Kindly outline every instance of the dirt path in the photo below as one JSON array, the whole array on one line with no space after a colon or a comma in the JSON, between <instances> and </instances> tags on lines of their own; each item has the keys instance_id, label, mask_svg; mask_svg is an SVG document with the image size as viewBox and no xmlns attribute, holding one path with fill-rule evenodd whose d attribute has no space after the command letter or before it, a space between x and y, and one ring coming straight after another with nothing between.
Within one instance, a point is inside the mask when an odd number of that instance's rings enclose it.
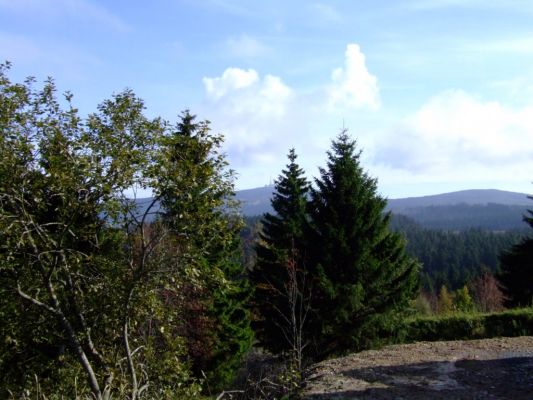
<instances>
[{"instance_id":1,"label":"dirt path","mask_svg":"<svg viewBox=\"0 0 533 400\"><path fill-rule=\"evenodd\" d=\"M316 365L311 374L304 393L304 398L309 400L328 399L494 399L533 400L533 337L517 337L467 341L423 342L413 344L389 346L381 350L366 351L341 358L324 361Z\"/></svg>"}]
</instances>

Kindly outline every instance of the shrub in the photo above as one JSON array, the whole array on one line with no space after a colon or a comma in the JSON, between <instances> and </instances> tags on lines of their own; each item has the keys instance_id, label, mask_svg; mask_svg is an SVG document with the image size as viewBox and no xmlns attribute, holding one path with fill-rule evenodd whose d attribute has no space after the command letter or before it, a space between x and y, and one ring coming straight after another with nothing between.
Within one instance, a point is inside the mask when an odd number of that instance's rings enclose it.
<instances>
[{"instance_id":1,"label":"shrub","mask_svg":"<svg viewBox=\"0 0 533 400\"><path fill-rule=\"evenodd\" d=\"M395 340L401 343L420 341L483 339L504 336L515 337L513 336L533 335L533 308L523 308L496 313L472 313L458 314L436 317L416 317L405 320L403 324L398 330Z\"/></svg>"}]
</instances>

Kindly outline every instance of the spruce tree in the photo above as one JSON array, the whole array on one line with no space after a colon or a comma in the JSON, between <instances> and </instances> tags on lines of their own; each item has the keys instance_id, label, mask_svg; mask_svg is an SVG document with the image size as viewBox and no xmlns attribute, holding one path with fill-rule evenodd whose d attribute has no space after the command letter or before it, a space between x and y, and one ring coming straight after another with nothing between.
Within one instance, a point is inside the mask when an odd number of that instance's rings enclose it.
<instances>
[{"instance_id":1,"label":"spruce tree","mask_svg":"<svg viewBox=\"0 0 533 400\"><path fill-rule=\"evenodd\" d=\"M377 180L369 177L360 164L360 151L356 151L356 143L344 130L332 143L332 148L328 155L327 169L320 169L320 178L315 179L316 187L311 190L310 217L312 225L309 249L313 252L310 267L316 280L313 293L313 316L311 325L315 355L320 358L333 353L361 348L368 344L380 321L406 305L409 299L413 298L418 288L418 264L404 253L405 244L399 234L391 232L388 227L390 215L384 212L387 201L377 194Z\"/></svg>"},{"instance_id":2,"label":"spruce tree","mask_svg":"<svg viewBox=\"0 0 533 400\"><path fill-rule=\"evenodd\" d=\"M195 116L185 110L175 130L163 140L164 156L171 166L166 170L158 171L157 175L161 182L161 203L164 210L163 222L171 231L185 271L191 266L204 273L200 275L186 275L187 284L176 290L182 299L181 320L186 322L179 328L186 336L193 370L200 379L206 376L211 390L218 390L231 382L245 354L251 346L253 334L250 325L249 313L245 305L249 299L251 290L240 262L240 248L239 233L243 224L234 202L233 171L227 169L227 162L219 150L222 140L222 136L210 134L209 122L195 122Z\"/></svg>"},{"instance_id":3,"label":"spruce tree","mask_svg":"<svg viewBox=\"0 0 533 400\"><path fill-rule=\"evenodd\" d=\"M533 237L529 237L523 239L520 243L512 247L510 251L505 252L500 256L501 272L499 278L503 286L504 292L507 298L506 305L510 307L525 306L529 306L533 304ZM523 216L524 221L533 228L533 210L528 210L528 215ZM533 200L533 196L528 198Z\"/></svg>"},{"instance_id":4,"label":"spruce tree","mask_svg":"<svg viewBox=\"0 0 533 400\"><path fill-rule=\"evenodd\" d=\"M301 271L305 266L306 249L304 243L304 232L307 219L306 214L306 207L309 184L305 177L304 172L296 162L297 156L294 149L290 149L288 156L289 162L275 182L275 189L271 202L274 214L266 213L262 220L263 227L259 242L256 246L257 258L256 264L250 274L250 278L255 289L253 300L253 306L255 314L253 325L256 336L262 346L276 353L292 349L291 340L287 336L287 318L291 312L287 294L289 279L288 269L290 264Z\"/></svg>"}]
</instances>

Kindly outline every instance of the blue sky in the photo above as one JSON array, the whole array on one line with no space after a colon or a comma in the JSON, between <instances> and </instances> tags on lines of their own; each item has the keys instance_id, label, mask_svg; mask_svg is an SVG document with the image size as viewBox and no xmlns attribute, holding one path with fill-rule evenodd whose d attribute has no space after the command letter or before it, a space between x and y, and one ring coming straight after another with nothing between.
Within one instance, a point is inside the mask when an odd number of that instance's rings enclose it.
<instances>
[{"instance_id":1,"label":"blue sky","mask_svg":"<svg viewBox=\"0 0 533 400\"><path fill-rule=\"evenodd\" d=\"M92 112L98 103L125 88L131 88L146 102L148 113L174 120L186 107L203 119L210 119L213 129L226 137L225 148L232 168L238 172L237 189L263 186L276 178L285 164L288 149L295 146L301 164L310 177L318 175L318 166L323 166L330 143L344 125L358 141L365 169L378 180L381 193L390 198L431 194L470 188L492 188L532 193L533 183L533 2L520 0L476 0L336 1L153 0L149 2L78 0L0 0L0 59L12 61L11 79L20 80L31 74L41 80L48 76L54 77L60 91L71 90L82 112Z\"/></svg>"}]
</instances>

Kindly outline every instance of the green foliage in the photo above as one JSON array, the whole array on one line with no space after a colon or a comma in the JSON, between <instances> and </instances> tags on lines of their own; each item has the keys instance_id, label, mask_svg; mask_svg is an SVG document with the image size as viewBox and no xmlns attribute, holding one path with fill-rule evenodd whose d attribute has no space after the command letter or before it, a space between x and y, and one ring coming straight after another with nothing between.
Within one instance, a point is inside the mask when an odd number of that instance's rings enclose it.
<instances>
[{"instance_id":1,"label":"green foliage","mask_svg":"<svg viewBox=\"0 0 533 400\"><path fill-rule=\"evenodd\" d=\"M195 330L209 342L209 371L215 381L226 381L251 342L247 314L242 310L247 294L238 265L238 231L242 223L230 211L233 188L233 175L219 151L222 137L209 134L208 123L193 124L191 115L186 112L176 128L159 118L151 119L144 116L144 103L128 89L101 103L97 112L82 120L71 103L72 95L66 94L66 110L56 98L54 83L49 79L41 90L34 89L32 78L21 84L12 84L6 76L6 65L0 68L0 265L0 376L1 398L9 390L20 395L38 379L40 387L47 393L91 395L99 400L109 394L131 398L190 398L198 393L200 380L193 373L200 357L189 352L191 338L184 315L191 314L192 306L198 306L197 319L210 322ZM154 197L142 204L127 196L140 189L153 189ZM165 208L156 207L159 200Z\"/></svg>"},{"instance_id":2,"label":"green foliage","mask_svg":"<svg viewBox=\"0 0 533 400\"><path fill-rule=\"evenodd\" d=\"M366 335L382 320L405 308L410 300L415 296L418 286L418 264L404 253L404 242L399 235L388 230L389 215L383 213L387 202L377 194L377 183L364 172L360 164L360 152L356 151L355 142L343 131L332 145L332 151L328 153L327 169L320 169L321 177L316 181L316 189L311 190L310 218L312 226L310 250L312 275L317 278L314 284L312 321L313 349L319 357L342 351L364 347Z\"/></svg>"},{"instance_id":3,"label":"green foliage","mask_svg":"<svg viewBox=\"0 0 533 400\"><path fill-rule=\"evenodd\" d=\"M520 243L512 247L509 251L505 252L501 255L501 273L499 277L507 297L507 306L527 306L532 305L533 301L533 238L529 237L523 239ZM533 210L528 210L528 215L524 216L524 221L533 229Z\"/></svg>"},{"instance_id":4,"label":"green foliage","mask_svg":"<svg viewBox=\"0 0 533 400\"><path fill-rule=\"evenodd\" d=\"M170 228L174 243L189 256L181 262L196 268L204 274L199 282L191 282L189 286L190 295L187 299L187 306L192 315L186 316L188 323L186 327L189 353L193 362L193 369L200 378L205 374L211 389L218 389L232 380L243 356L251 346L252 334L248 313L245 307L250 292L240 261L239 233L242 223L236 212L236 205L231 199L233 195L233 172L226 170L227 162L219 150L223 137L211 134L207 121L195 123L195 117L186 111L172 132L164 137L163 158L162 166L168 167L157 171L157 176L165 182L161 192L161 201L164 212L163 220Z\"/></svg>"},{"instance_id":5,"label":"green foliage","mask_svg":"<svg viewBox=\"0 0 533 400\"><path fill-rule=\"evenodd\" d=\"M70 102L70 96L66 97L68 109L63 111L55 97L55 87L50 79L41 90L32 89L33 80L29 80L23 85L11 84L2 70L0 91L1 99L0 185L1 269L1 287L6 296L9 317L5 325L16 347L1 348L2 370L12 363L3 377L6 387L21 385L34 373L47 373L42 367L64 362L68 365L78 359L87 374L94 393L98 392L97 382L99 378L91 364L105 364L100 353L94 348L108 348L117 338L103 318L95 318L99 313L108 311L105 306L120 301L118 293L108 284L112 281L98 278L114 270L116 252L104 253L115 246L110 245L116 238L112 229L107 229L100 215L106 212L105 207L112 191L119 191L131 182L131 174L109 165L100 145L82 124ZM116 98L108 104L131 100L133 109L142 108L142 104L134 101L127 92L122 99ZM150 122L146 120L139 120L138 131L146 129ZM110 368L102 365L101 376L111 376ZM34 348L44 350L40 357L34 357ZM90 331L105 334L98 337L91 336ZM23 365L28 374L23 374L17 369ZM136 137L131 137L133 147L138 142Z\"/></svg>"},{"instance_id":6,"label":"green foliage","mask_svg":"<svg viewBox=\"0 0 533 400\"><path fill-rule=\"evenodd\" d=\"M417 317L406 320L403 325L398 328L396 340L401 343L421 341L460 340L481 339L505 336L509 337L529 335L533 335L533 308L524 308L495 313L484 314L480 313L458 313L453 315L429 317Z\"/></svg>"},{"instance_id":7,"label":"green foliage","mask_svg":"<svg viewBox=\"0 0 533 400\"><path fill-rule=\"evenodd\" d=\"M520 242L522 238L521 232L517 231L496 232L472 228L460 231L450 231L427 229L423 228L411 219L401 215L393 215L391 224L395 231L400 232L407 240L406 250L409 255L418 259L422 265L421 278L422 287L427 291L437 293L441 286L445 285L451 290L456 290L467 284L488 271L493 273L498 270L500 253L511 246Z\"/></svg>"},{"instance_id":8,"label":"green foliage","mask_svg":"<svg viewBox=\"0 0 533 400\"><path fill-rule=\"evenodd\" d=\"M454 309L460 312L469 312L474 310L474 304L469 292L468 288L466 285L456 291L454 297Z\"/></svg>"},{"instance_id":9,"label":"green foliage","mask_svg":"<svg viewBox=\"0 0 533 400\"><path fill-rule=\"evenodd\" d=\"M475 280L468 286L464 286L456 291L450 292L445 285L442 286L438 296L432 293L422 291L419 295L416 301L411 304L413 315L421 316L438 315L442 316L445 315L458 314L472 312L494 312L504 310L503 303L504 298L496 280L492 274L486 272Z\"/></svg>"},{"instance_id":10,"label":"green foliage","mask_svg":"<svg viewBox=\"0 0 533 400\"><path fill-rule=\"evenodd\" d=\"M440 290L438 300L437 306L437 310L439 314L451 314L454 310L454 304L453 295L448 291L447 287L443 285Z\"/></svg>"},{"instance_id":11,"label":"green foliage","mask_svg":"<svg viewBox=\"0 0 533 400\"><path fill-rule=\"evenodd\" d=\"M306 208L309 185L304 176L304 172L296 162L297 158L295 150L291 149L288 155L289 163L275 182L275 190L271 203L275 214L265 214L262 220L262 231L256 247L257 260L249 276L255 289L252 304L255 313L254 330L261 346L276 353L293 349L293 342L287 335L290 328L288 321L291 316L290 302L288 298L289 284L289 263L292 262L300 268L304 265L307 251L304 237L307 220Z\"/></svg>"},{"instance_id":12,"label":"green foliage","mask_svg":"<svg viewBox=\"0 0 533 400\"><path fill-rule=\"evenodd\" d=\"M225 259L225 263L220 267L227 281L225 286L218 285L213 292L213 302L209 312L214 321L216 340L212 357L208 361L205 370L207 378L211 383L211 390L219 390L231 383L242 362L243 358L252 346L253 334L250 324L250 314L247 306L251 292L251 288L243 272L242 266L239 261L238 252L239 248L238 241L234 240L232 248L225 250L233 252L233 258Z\"/></svg>"},{"instance_id":13,"label":"green foliage","mask_svg":"<svg viewBox=\"0 0 533 400\"><path fill-rule=\"evenodd\" d=\"M414 311L416 315L428 316L433 314L433 313L430 301L428 299L423 293L419 293L419 294L416 298L416 299L411 302L411 306Z\"/></svg>"},{"instance_id":14,"label":"green foliage","mask_svg":"<svg viewBox=\"0 0 533 400\"><path fill-rule=\"evenodd\" d=\"M262 228L262 216L254 216L252 217L244 217L244 227L240 230L240 235L242 250L242 254L241 263L246 271L250 271L253 270L256 262L257 256L255 248L257 242Z\"/></svg>"}]
</instances>

